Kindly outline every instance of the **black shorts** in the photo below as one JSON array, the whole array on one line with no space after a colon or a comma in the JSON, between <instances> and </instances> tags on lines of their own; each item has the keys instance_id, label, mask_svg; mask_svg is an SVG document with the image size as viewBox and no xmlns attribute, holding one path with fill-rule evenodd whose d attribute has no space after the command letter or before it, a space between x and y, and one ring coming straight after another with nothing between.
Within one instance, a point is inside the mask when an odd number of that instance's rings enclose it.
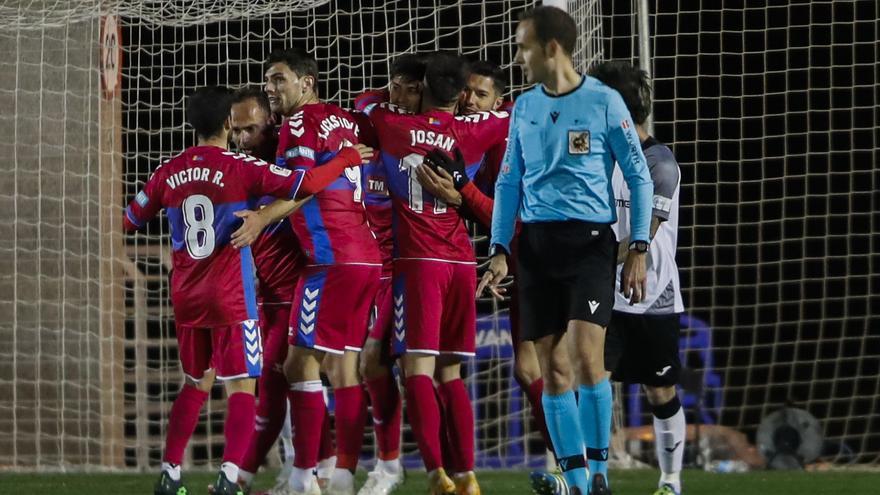
<instances>
[{"instance_id":1,"label":"black shorts","mask_svg":"<svg viewBox=\"0 0 880 495\"><path fill-rule=\"evenodd\" d=\"M678 383L681 365L679 355L679 337L680 333L679 314L649 315L624 313L619 311L614 311L607 331L605 345L605 368L612 373L612 380L627 383L637 383L657 387L668 387Z\"/></svg>"},{"instance_id":2,"label":"black shorts","mask_svg":"<svg viewBox=\"0 0 880 495\"><path fill-rule=\"evenodd\" d=\"M518 286L520 297L521 336L523 340L536 340L545 336L565 332L569 320L583 320L605 327L609 321L614 302L617 248L618 244L610 225L578 221L523 224L518 243Z\"/></svg>"}]
</instances>

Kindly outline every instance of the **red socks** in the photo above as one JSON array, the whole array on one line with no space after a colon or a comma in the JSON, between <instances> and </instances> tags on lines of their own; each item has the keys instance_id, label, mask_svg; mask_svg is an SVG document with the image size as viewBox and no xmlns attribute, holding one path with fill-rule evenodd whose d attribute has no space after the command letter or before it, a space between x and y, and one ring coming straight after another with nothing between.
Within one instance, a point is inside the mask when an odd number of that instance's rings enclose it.
<instances>
[{"instance_id":1,"label":"red socks","mask_svg":"<svg viewBox=\"0 0 880 495\"><path fill-rule=\"evenodd\" d=\"M442 466L440 447L440 412L431 377L424 375L415 375L407 378L405 383L406 397L409 421L426 469L428 473Z\"/></svg>"},{"instance_id":2,"label":"red socks","mask_svg":"<svg viewBox=\"0 0 880 495\"><path fill-rule=\"evenodd\" d=\"M271 448L277 439L282 428L287 410L287 394L288 384L286 378L280 373L265 369L258 381L259 395L256 416L256 428L243 462L240 468L251 473L256 473Z\"/></svg>"},{"instance_id":3,"label":"red socks","mask_svg":"<svg viewBox=\"0 0 880 495\"><path fill-rule=\"evenodd\" d=\"M555 457L555 451L549 433L544 415L542 398L543 390L543 378L538 378L530 384L524 389L531 405L532 415L541 433L546 445L547 449L554 453Z\"/></svg>"},{"instance_id":4,"label":"red socks","mask_svg":"<svg viewBox=\"0 0 880 495\"><path fill-rule=\"evenodd\" d=\"M245 454L250 444L254 430L255 416L255 396L249 393L237 392L229 396L227 400L227 409L224 430L225 444L223 458L223 462L230 462L238 466L242 463Z\"/></svg>"},{"instance_id":5,"label":"red socks","mask_svg":"<svg viewBox=\"0 0 880 495\"><path fill-rule=\"evenodd\" d=\"M321 443L322 426L326 417L326 407L320 381L293 383L289 394L292 427L294 431L293 442L295 452L294 461L294 466L303 469L313 469L317 466L319 450Z\"/></svg>"},{"instance_id":6,"label":"red socks","mask_svg":"<svg viewBox=\"0 0 880 495\"><path fill-rule=\"evenodd\" d=\"M475 444L474 433L475 423L473 410L468 393L463 380L457 379L439 385L437 389L443 403L448 414L443 415L449 442L452 451L450 457L456 460L454 468L456 472L465 472L474 470L474 456Z\"/></svg>"},{"instance_id":7,"label":"red socks","mask_svg":"<svg viewBox=\"0 0 880 495\"><path fill-rule=\"evenodd\" d=\"M353 472L357 467L363 440L367 410L366 395L361 385L345 387L334 389L335 405L335 421L337 444L337 458L336 467L346 469Z\"/></svg>"},{"instance_id":8,"label":"red socks","mask_svg":"<svg viewBox=\"0 0 880 495\"><path fill-rule=\"evenodd\" d=\"M330 415L326 408L326 402L323 410L325 411L324 417L324 421L322 425L319 451L317 460L322 461L336 455L333 443L333 438L330 417Z\"/></svg>"},{"instance_id":9,"label":"red socks","mask_svg":"<svg viewBox=\"0 0 880 495\"><path fill-rule=\"evenodd\" d=\"M189 384L185 384L182 388L171 409L168 422L164 460L171 464L181 464L186 446L198 422L200 411L209 394L201 391Z\"/></svg>"},{"instance_id":10,"label":"red socks","mask_svg":"<svg viewBox=\"0 0 880 495\"><path fill-rule=\"evenodd\" d=\"M378 448L378 455L380 460L393 460L399 458L401 422L401 409L402 403L398 387L393 373L365 382L370 397L375 435Z\"/></svg>"},{"instance_id":11,"label":"red socks","mask_svg":"<svg viewBox=\"0 0 880 495\"><path fill-rule=\"evenodd\" d=\"M440 435L441 451L442 455L443 465L448 474L455 473L461 470L461 466L456 457L456 450L451 441L449 433L450 425L448 417L453 413L450 408L451 406L445 402L438 389L436 392L438 401L440 405L441 414Z\"/></svg>"}]
</instances>

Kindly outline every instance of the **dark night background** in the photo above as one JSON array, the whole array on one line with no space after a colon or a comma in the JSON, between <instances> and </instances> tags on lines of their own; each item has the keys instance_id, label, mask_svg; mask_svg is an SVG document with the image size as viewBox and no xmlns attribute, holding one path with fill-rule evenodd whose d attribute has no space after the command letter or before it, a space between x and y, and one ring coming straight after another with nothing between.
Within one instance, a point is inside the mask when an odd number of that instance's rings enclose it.
<instances>
[{"instance_id":1,"label":"dark night background","mask_svg":"<svg viewBox=\"0 0 880 495\"><path fill-rule=\"evenodd\" d=\"M877 1L776 2L748 1L659 2L651 2L651 43L655 98L655 136L671 146L682 168L681 220L678 257L687 311L712 327L714 370L722 381L715 421L753 435L759 420L788 402L806 409L822 421L830 452L855 452L860 462L876 462L880 448L880 334L876 328L880 274L877 153L880 130L877 108L880 92ZM321 96L344 106L360 91L385 85L389 55L407 50L454 49L509 65L514 51L509 43L522 2L476 2L448 7L412 7L411 2L333 1L310 12L186 27L152 27L124 19L123 116L128 198L158 161L193 143L183 125L183 97L199 85L260 83L263 59L271 49L293 45L313 49L321 69ZM631 2L602 1L602 58L631 58L635 52ZM158 344L150 348L150 364L157 369L175 366L173 348ZM168 311L150 321L150 338L172 335ZM151 386L150 397L169 399L177 383ZM166 286L151 286L152 305L162 306L167 299ZM141 260L143 270L162 272L154 258ZM510 69L511 84L521 89L521 71ZM150 234L166 233L158 221L150 226ZM161 415L149 418L158 435ZM694 10L677 12L675 4L686 4ZM195 459L211 454L194 450ZM222 408L209 414L222 419Z\"/></svg>"}]
</instances>

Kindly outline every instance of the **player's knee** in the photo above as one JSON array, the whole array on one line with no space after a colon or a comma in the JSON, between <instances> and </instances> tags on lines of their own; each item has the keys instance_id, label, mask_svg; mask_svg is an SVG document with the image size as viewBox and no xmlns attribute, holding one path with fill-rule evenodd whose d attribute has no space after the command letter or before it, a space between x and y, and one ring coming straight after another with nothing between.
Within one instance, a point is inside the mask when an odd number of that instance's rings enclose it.
<instances>
[{"instance_id":1,"label":"player's knee","mask_svg":"<svg viewBox=\"0 0 880 495\"><path fill-rule=\"evenodd\" d=\"M360 371L364 380L370 380L382 377L387 374L389 370L382 362L381 343L377 341L369 339L366 343L360 357Z\"/></svg>"},{"instance_id":2,"label":"player's knee","mask_svg":"<svg viewBox=\"0 0 880 495\"><path fill-rule=\"evenodd\" d=\"M605 370L604 360L594 360L588 361L584 360L581 364L580 374L579 378L582 383L588 385L594 385L599 383L609 377L610 373Z\"/></svg>"},{"instance_id":3,"label":"player's knee","mask_svg":"<svg viewBox=\"0 0 880 495\"><path fill-rule=\"evenodd\" d=\"M245 378L243 379L234 379L225 381L224 384L226 390L227 396L237 393L246 393L254 396L255 390L256 380L252 378Z\"/></svg>"},{"instance_id":4,"label":"player's knee","mask_svg":"<svg viewBox=\"0 0 880 495\"><path fill-rule=\"evenodd\" d=\"M186 381L188 384L203 392L209 393L212 388L214 384L216 375L214 370L207 370L200 379L197 380L187 376Z\"/></svg>"},{"instance_id":5,"label":"player's knee","mask_svg":"<svg viewBox=\"0 0 880 495\"><path fill-rule=\"evenodd\" d=\"M645 391L647 400L650 404L655 406L665 404L674 398L676 394L674 386L656 387L647 385L643 387Z\"/></svg>"},{"instance_id":6,"label":"player's knee","mask_svg":"<svg viewBox=\"0 0 880 495\"><path fill-rule=\"evenodd\" d=\"M542 376L540 366L535 355L529 356L521 354L518 354L515 359L514 366L514 374L517 381L520 385L525 386L529 385Z\"/></svg>"}]
</instances>

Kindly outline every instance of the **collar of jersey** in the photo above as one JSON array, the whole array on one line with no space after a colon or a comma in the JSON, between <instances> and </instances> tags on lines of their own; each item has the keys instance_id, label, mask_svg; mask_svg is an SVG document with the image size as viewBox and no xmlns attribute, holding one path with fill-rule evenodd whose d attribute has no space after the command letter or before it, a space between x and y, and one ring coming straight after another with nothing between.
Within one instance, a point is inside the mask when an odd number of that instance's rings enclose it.
<instances>
[{"instance_id":1,"label":"collar of jersey","mask_svg":"<svg viewBox=\"0 0 880 495\"><path fill-rule=\"evenodd\" d=\"M426 111L421 114L422 115L430 117L435 118L442 121L450 121L454 119L455 115L441 110L431 109L433 110Z\"/></svg>"},{"instance_id":2,"label":"collar of jersey","mask_svg":"<svg viewBox=\"0 0 880 495\"><path fill-rule=\"evenodd\" d=\"M582 74L580 74L581 78L581 82L574 88L564 93L560 94L552 94L548 92L544 84L540 85L542 91L545 96L552 98L560 98L566 96L575 92L582 87L585 82L587 78Z\"/></svg>"}]
</instances>

